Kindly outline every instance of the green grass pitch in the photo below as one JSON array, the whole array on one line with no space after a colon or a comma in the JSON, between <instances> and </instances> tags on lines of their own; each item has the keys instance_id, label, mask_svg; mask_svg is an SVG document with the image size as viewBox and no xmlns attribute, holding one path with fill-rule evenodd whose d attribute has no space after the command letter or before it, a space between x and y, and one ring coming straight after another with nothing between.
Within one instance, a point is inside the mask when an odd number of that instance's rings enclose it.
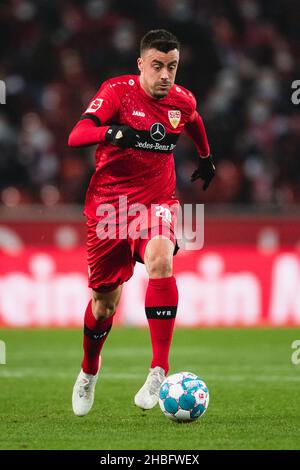
<instances>
[{"instance_id":1,"label":"green grass pitch","mask_svg":"<svg viewBox=\"0 0 300 470\"><path fill-rule=\"evenodd\" d=\"M133 396L144 381L148 371L150 355L148 330L114 328L108 338L103 351L103 365L97 388L94 406L90 414L83 418L73 416L71 405L72 387L80 367L82 338L80 330L0 330L0 339L5 341L7 350L7 365L0 365L0 449L96 449L101 450L122 449L172 449L300 449L300 365L293 365L291 361L293 340L300 339L300 329L176 329L172 347L170 373L186 370L197 374L205 380L210 390L211 400L206 414L196 422L185 424L174 423L163 415L158 406L154 409L144 412L133 405Z\"/></svg>"}]
</instances>

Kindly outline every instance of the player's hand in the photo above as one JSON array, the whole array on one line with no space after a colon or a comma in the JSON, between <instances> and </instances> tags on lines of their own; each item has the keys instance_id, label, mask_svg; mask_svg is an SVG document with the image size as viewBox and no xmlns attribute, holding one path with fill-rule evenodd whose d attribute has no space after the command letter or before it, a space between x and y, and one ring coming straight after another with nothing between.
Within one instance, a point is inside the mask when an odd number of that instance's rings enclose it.
<instances>
[{"instance_id":1,"label":"player's hand","mask_svg":"<svg viewBox=\"0 0 300 470\"><path fill-rule=\"evenodd\" d=\"M193 182L199 178L204 179L203 190L206 190L208 187L215 174L216 169L213 160L212 155L209 155L209 157L199 159L199 166L194 172L191 177L191 182Z\"/></svg>"},{"instance_id":2,"label":"player's hand","mask_svg":"<svg viewBox=\"0 0 300 470\"><path fill-rule=\"evenodd\" d=\"M106 132L105 137L107 141L123 149L130 147L134 147L140 138L136 131L130 127L125 125L111 125Z\"/></svg>"}]
</instances>

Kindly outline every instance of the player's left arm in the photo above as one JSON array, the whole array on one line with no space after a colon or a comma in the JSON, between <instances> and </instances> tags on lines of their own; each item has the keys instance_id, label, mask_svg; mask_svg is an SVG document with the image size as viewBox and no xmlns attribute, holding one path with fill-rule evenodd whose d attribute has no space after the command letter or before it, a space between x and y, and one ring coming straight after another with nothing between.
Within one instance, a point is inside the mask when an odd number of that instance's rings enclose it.
<instances>
[{"instance_id":1,"label":"player's left arm","mask_svg":"<svg viewBox=\"0 0 300 470\"><path fill-rule=\"evenodd\" d=\"M204 180L203 188L205 191L208 187L215 174L215 167L211 153L205 128L203 121L199 113L195 110L193 113L191 121L185 124L185 129L187 133L191 138L195 144L197 151L199 155L199 161L198 168L194 172L191 177L191 183L200 178Z\"/></svg>"}]
</instances>

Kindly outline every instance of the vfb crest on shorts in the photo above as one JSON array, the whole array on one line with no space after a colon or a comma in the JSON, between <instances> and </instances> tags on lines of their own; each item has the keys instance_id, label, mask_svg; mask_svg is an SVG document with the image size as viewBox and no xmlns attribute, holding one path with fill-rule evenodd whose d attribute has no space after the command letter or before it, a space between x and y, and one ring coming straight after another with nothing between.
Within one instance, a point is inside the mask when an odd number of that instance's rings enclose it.
<instances>
[{"instance_id":1,"label":"vfb crest on shorts","mask_svg":"<svg viewBox=\"0 0 300 470\"><path fill-rule=\"evenodd\" d=\"M181 118L181 112L178 110L169 110L168 113L169 122L170 122L173 128L177 128L180 122Z\"/></svg>"}]
</instances>

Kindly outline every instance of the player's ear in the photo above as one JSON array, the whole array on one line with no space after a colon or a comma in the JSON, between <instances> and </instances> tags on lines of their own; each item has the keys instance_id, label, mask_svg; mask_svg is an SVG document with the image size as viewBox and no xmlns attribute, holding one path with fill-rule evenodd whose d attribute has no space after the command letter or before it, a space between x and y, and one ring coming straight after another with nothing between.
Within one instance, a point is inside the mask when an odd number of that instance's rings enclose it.
<instances>
[{"instance_id":1,"label":"player's ear","mask_svg":"<svg viewBox=\"0 0 300 470\"><path fill-rule=\"evenodd\" d=\"M139 71L142 72L143 68L143 62L141 57L140 56L137 60L137 63Z\"/></svg>"}]
</instances>

